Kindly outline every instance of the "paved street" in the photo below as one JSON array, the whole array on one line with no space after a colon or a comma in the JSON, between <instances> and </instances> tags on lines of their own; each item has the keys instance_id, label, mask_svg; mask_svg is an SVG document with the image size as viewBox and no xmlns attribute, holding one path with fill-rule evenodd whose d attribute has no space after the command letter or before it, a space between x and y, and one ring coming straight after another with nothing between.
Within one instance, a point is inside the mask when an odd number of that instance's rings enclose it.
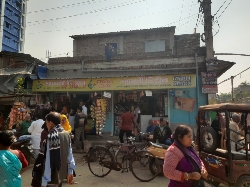
<instances>
[{"instance_id":1,"label":"paved street","mask_svg":"<svg viewBox=\"0 0 250 187\"><path fill-rule=\"evenodd\" d=\"M126 173L123 173L115 171L111 171L111 173L107 176L103 178L99 178L92 175L88 168L87 164L84 164L82 157L82 154L78 154L74 154L76 160L77 166L76 170L77 176L75 179L76 184L74 184L74 186L84 187L88 187L92 186L97 187L126 187L130 186L143 187L158 187L167 186L169 180L163 176L158 177L153 180L154 181L148 182L141 182L139 181L135 178L134 177L131 172ZM23 187L29 187L31 182L31 177L32 167L34 166L30 166L29 168L22 176L23 183ZM69 185L65 183L62 185L65 187L73 186L73 185Z\"/></svg>"}]
</instances>

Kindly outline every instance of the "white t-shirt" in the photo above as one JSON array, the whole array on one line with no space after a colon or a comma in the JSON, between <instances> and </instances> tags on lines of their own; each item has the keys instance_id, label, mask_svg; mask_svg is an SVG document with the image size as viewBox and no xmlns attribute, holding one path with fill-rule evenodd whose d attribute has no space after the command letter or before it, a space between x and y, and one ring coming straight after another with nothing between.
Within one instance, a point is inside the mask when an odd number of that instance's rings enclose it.
<instances>
[{"instance_id":1,"label":"white t-shirt","mask_svg":"<svg viewBox=\"0 0 250 187\"><path fill-rule=\"evenodd\" d=\"M87 108L84 104L82 107L82 113L84 113L87 117Z\"/></svg>"}]
</instances>

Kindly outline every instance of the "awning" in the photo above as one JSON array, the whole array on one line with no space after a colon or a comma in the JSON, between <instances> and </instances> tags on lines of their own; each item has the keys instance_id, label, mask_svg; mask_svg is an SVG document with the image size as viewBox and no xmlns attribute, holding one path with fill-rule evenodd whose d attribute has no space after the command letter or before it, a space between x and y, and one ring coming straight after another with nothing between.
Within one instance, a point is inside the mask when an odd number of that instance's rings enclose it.
<instances>
[{"instance_id":1,"label":"awning","mask_svg":"<svg viewBox=\"0 0 250 187\"><path fill-rule=\"evenodd\" d=\"M39 65L37 70L38 76L40 79L47 79L48 77L48 68L43 66L41 66Z\"/></svg>"}]
</instances>

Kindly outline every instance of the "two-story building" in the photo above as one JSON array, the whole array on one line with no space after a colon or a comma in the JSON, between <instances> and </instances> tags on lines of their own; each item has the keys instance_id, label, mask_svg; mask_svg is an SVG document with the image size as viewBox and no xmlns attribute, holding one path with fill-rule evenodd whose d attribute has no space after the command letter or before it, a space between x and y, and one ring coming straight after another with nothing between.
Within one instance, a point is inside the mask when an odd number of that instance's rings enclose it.
<instances>
[{"instance_id":1,"label":"two-story building","mask_svg":"<svg viewBox=\"0 0 250 187\"><path fill-rule=\"evenodd\" d=\"M74 108L78 106L77 101L82 100L87 102L91 107L95 98L108 98L107 105L110 106L106 116L104 130L113 134L117 134L117 126L121 112L119 108L129 106L133 111L136 106L140 105L141 125L141 130L145 132L149 119L158 119L163 116L168 120L171 128L173 129L180 124L186 124L195 129L195 117L197 114L197 106L208 104L208 98L207 94L202 93L201 76L201 72L206 72L207 65L205 57L205 48L200 46L200 34L195 34L175 35L175 27L165 27L163 28L158 28L139 30L105 33L69 36L73 39L73 49L74 53L73 57L51 58L48 65L48 73L43 79L33 81L33 91L38 93L47 92L50 96L52 102L56 103L59 112L64 105ZM218 77L234 65L234 63L214 59L216 65L215 72Z\"/></svg>"}]
</instances>

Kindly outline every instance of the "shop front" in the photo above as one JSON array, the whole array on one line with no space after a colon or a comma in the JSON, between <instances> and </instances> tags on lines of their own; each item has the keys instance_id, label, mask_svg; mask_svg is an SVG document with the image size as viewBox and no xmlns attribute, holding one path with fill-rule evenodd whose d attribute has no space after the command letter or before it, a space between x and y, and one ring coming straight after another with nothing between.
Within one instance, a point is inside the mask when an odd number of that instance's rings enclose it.
<instances>
[{"instance_id":1,"label":"shop front","mask_svg":"<svg viewBox=\"0 0 250 187\"><path fill-rule=\"evenodd\" d=\"M126 106L130 107L131 111L133 112L139 107L141 123L141 130L145 132L149 119L157 120L161 117L166 118L169 122L171 127L176 124L183 124L194 125L195 114L197 110L197 95L200 91L196 89L196 74L179 74L177 75L141 76L127 77L96 78L88 79L89 78L76 79L33 80L33 84L32 91L37 93L46 92L53 93L53 98L51 98L57 105L59 112L64 105L70 108L76 108L79 104L80 101L85 102L88 109L88 131L93 133L95 128L95 134L99 134L104 131L109 132L114 135L117 135L117 126L120 120L120 115L123 113ZM206 94L199 93L199 103L203 103L206 104Z\"/></svg>"}]
</instances>

